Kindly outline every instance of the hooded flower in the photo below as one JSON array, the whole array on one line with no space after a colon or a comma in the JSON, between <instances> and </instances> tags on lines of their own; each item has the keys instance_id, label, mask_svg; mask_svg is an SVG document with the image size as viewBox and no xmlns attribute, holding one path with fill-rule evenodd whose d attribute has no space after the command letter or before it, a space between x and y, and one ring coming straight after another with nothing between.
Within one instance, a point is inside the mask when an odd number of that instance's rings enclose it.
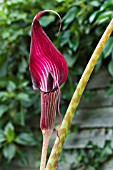
<instances>
[{"instance_id":1,"label":"hooded flower","mask_svg":"<svg viewBox=\"0 0 113 170\"><path fill-rule=\"evenodd\" d=\"M41 118L40 123L41 129L49 129L53 128L55 116L56 114L56 102L59 91L59 86L63 84L66 80L68 75L68 69L66 61L63 55L59 52L43 30L39 22L41 15L47 12L52 11L50 10L46 10L39 12L35 17L32 24L31 47L30 50L30 65L29 65L33 86L34 90L38 91L38 88L41 92Z\"/></svg>"}]
</instances>

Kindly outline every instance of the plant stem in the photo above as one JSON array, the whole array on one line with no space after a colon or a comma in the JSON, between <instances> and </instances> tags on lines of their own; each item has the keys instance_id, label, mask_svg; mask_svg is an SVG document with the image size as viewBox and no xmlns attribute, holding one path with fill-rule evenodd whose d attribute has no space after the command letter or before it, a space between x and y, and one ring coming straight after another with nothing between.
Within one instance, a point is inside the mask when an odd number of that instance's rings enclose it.
<instances>
[{"instance_id":1,"label":"plant stem","mask_svg":"<svg viewBox=\"0 0 113 170\"><path fill-rule=\"evenodd\" d=\"M41 157L40 170L45 170L46 160L47 156L47 152L50 139L50 138L52 134L53 130L42 130L43 137L43 141L42 152Z\"/></svg>"},{"instance_id":2,"label":"plant stem","mask_svg":"<svg viewBox=\"0 0 113 170\"><path fill-rule=\"evenodd\" d=\"M66 114L64 118L61 126L58 132L60 139L60 143L57 136L55 143L52 149L52 151L47 164L46 169L47 170L55 170L56 168L57 162L62 150L63 145L69 128L70 126L76 110L82 95L89 79L94 68L105 45L107 41L113 30L113 18L110 23L104 33L92 55L90 60L82 76L74 93L68 108ZM56 153L56 157L55 155Z\"/></svg>"}]
</instances>

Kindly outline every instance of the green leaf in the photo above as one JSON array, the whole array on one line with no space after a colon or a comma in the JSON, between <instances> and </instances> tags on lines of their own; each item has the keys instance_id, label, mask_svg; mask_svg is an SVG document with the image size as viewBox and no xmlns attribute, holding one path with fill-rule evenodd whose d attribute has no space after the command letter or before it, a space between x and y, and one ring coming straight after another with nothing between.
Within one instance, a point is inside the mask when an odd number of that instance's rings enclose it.
<instances>
[{"instance_id":1,"label":"green leaf","mask_svg":"<svg viewBox=\"0 0 113 170\"><path fill-rule=\"evenodd\" d=\"M18 88L22 88L27 86L29 82L29 81L24 80L20 82L18 86Z\"/></svg>"},{"instance_id":2,"label":"green leaf","mask_svg":"<svg viewBox=\"0 0 113 170\"><path fill-rule=\"evenodd\" d=\"M74 38L70 38L68 43L70 48L72 48L74 52L76 51L79 45L79 35L77 31L75 31L73 37Z\"/></svg>"},{"instance_id":3,"label":"green leaf","mask_svg":"<svg viewBox=\"0 0 113 170\"><path fill-rule=\"evenodd\" d=\"M72 56L71 52L68 50L68 53L64 53L64 55L66 59L68 66L68 67L72 68L77 59L77 57L76 56Z\"/></svg>"},{"instance_id":4,"label":"green leaf","mask_svg":"<svg viewBox=\"0 0 113 170\"><path fill-rule=\"evenodd\" d=\"M104 58L106 58L112 53L113 49L113 37L110 37L105 46L103 50Z\"/></svg>"},{"instance_id":5,"label":"green leaf","mask_svg":"<svg viewBox=\"0 0 113 170\"><path fill-rule=\"evenodd\" d=\"M16 95L12 92L8 92L4 91L5 92L0 92L0 97L1 101L5 101L9 98L11 98L15 96Z\"/></svg>"},{"instance_id":6,"label":"green leaf","mask_svg":"<svg viewBox=\"0 0 113 170\"><path fill-rule=\"evenodd\" d=\"M107 11L105 12L104 12L100 14L98 19L100 19L108 17L112 17L113 15L113 11Z\"/></svg>"},{"instance_id":7,"label":"green leaf","mask_svg":"<svg viewBox=\"0 0 113 170\"><path fill-rule=\"evenodd\" d=\"M6 137L7 142L9 142L9 143L13 141L15 137L14 127L12 123L10 121L5 127L5 129L4 133Z\"/></svg>"},{"instance_id":8,"label":"green leaf","mask_svg":"<svg viewBox=\"0 0 113 170\"><path fill-rule=\"evenodd\" d=\"M6 105L0 105L0 119L4 113L8 110L8 106Z\"/></svg>"},{"instance_id":9,"label":"green leaf","mask_svg":"<svg viewBox=\"0 0 113 170\"><path fill-rule=\"evenodd\" d=\"M99 1L92 1L88 4L90 4L95 7L101 6L100 5Z\"/></svg>"},{"instance_id":10,"label":"green leaf","mask_svg":"<svg viewBox=\"0 0 113 170\"><path fill-rule=\"evenodd\" d=\"M108 66L108 70L112 77L113 75L113 60L111 60Z\"/></svg>"},{"instance_id":11,"label":"green leaf","mask_svg":"<svg viewBox=\"0 0 113 170\"><path fill-rule=\"evenodd\" d=\"M104 10L113 6L113 1L111 0L111 2L109 1L105 1L101 7L100 10Z\"/></svg>"},{"instance_id":12,"label":"green leaf","mask_svg":"<svg viewBox=\"0 0 113 170\"><path fill-rule=\"evenodd\" d=\"M7 92L0 92L0 97L1 101L3 101L7 100L9 96Z\"/></svg>"},{"instance_id":13,"label":"green leaf","mask_svg":"<svg viewBox=\"0 0 113 170\"><path fill-rule=\"evenodd\" d=\"M19 72L22 73L26 72L26 69L28 65L25 59L23 59L20 64L19 67Z\"/></svg>"},{"instance_id":14,"label":"green leaf","mask_svg":"<svg viewBox=\"0 0 113 170\"><path fill-rule=\"evenodd\" d=\"M63 2L65 0L55 0L58 2Z\"/></svg>"},{"instance_id":15,"label":"green leaf","mask_svg":"<svg viewBox=\"0 0 113 170\"><path fill-rule=\"evenodd\" d=\"M113 17L113 11L105 11L107 12L102 12L99 16L96 22L96 23L100 24L108 20L109 22L109 19Z\"/></svg>"},{"instance_id":16,"label":"green leaf","mask_svg":"<svg viewBox=\"0 0 113 170\"><path fill-rule=\"evenodd\" d=\"M12 91L16 89L16 86L14 82L13 81L9 81L7 87L8 92L9 91Z\"/></svg>"},{"instance_id":17,"label":"green leaf","mask_svg":"<svg viewBox=\"0 0 113 170\"><path fill-rule=\"evenodd\" d=\"M16 99L26 101L30 101L29 95L25 93L20 93L18 94Z\"/></svg>"},{"instance_id":18,"label":"green leaf","mask_svg":"<svg viewBox=\"0 0 113 170\"><path fill-rule=\"evenodd\" d=\"M106 96L109 96L113 94L113 85L112 83L106 93Z\"/></svg>"},{"instance_id":19,"label":"green leaf","mask_svg":"<svg viewBox=\"0 0 113 170\"><path fill-rule=\"evenodd\" d=\"M7 78L3 77L5 78L1 77L3 78L0 78L0 87L2 88L6 88L8 82Z\"/></svg>"},{"instance_id":20,"label":"green leaf","mask_svg":"<svg viewBox=\"0 0 113 170\"><path fill-rule=\"evenodd\" d=\"M98 25L106 22L109 21L109 17L104 17L106 18L98 19L97 19L95 23L98 24Z\"/></svg>"},{"instance_id":21,"label":"green leaf","mask_svg":"<svg viewBox=\"0 0 113 170\"><path fill-rule=\"evenodd\" d=\"M89 18L89 22L92 23L101 12L102 11L96 11L94 12L93 12Z\"/></svg>"},{"instance_id":22,"label":"green leaf","mask_svg":"<svg viewBox=\"0 0 113 170\"><path fill-rule=\"evenodd\" d=\"M36 142L33 136L33 134L29 133L21 133L15 140L16 143L23 145L33 146L36 145Z\"/></svg>"},{"instance_id":23,"label":"green leaf","mask_svg":"<svg viewBox=\"0 0 113 170\"><path fill-rule=\"evenodd\" d=\"M0 77L2 77L6 76L7 72L7 61L3 62L5 63L0 64Z\"/></svg>"},{"instance_id":24,"label":"green leaf","mask_svg":"<svg viewBox=\"0 0 113 170\"><path fill-rule=\"evenodd\" d=\"M64 24L69 24L73 21L76 16L77 11L78 13L78 8L74 7L70 9L66 14L63 19L63 21L66 23Z\"/></svg>"},{"instance_id":25,"label":"green leaf","mask_svg":"<svg viewBox=\"0 0 113 170\"><path fill-rule=\"evenodd\" d=\"M68 43L69 45L70 39L70 34L71 36L70 31L69 29L68 31L66 31L62 34L61 41L61 46L63 46Z\"/></svg>"},{"instance_id":26,"label":"green leaf","mask_svg":"<svg viewBox=\"0 0 113 170\"><path fill-rule=\"evenodd\" d=\"M0 143L4 142L5 141L5 137L4 132L3 130L0 130Z\"/></svg>"},{"instance_id":27,"label":"green leaf","mask_svg":"<svg viewBox=\"0 0 113 170\"><path fill-rule=\"evenodd\" d=\"M40 19L40 23L42 27L46 27L51 23L55 21L55 16L53 16L49 15L51 16L42 16Z\"/></svg>"},{"instance_id":28,"label":"green leaf","mask_svg":"<svg viewBox=\"0 0 113 170\"><path fill-rule=\"evenodd\" d=\"M2 35L2 38L5 39L9 37L10 36L10 32L9 32L5 30Z\"/></svg>"},{"instance_id":29,"label":"green leaf","mask_svg":"<svg viewBox=\"0 0 113 170\"><path fill-rule=\"evenodd\" d=\"M13 144L9 144L3 148L3 151L4 157L8 159L8 161L11 161L14 157L16 153L16 146Z\"/></svg>"},{"instance_id":30,"label":"green leaf","mask_svg":"<svg viewBox=\"0 0 113 170\"><path fill-rule=\"evenodd\" d=\"M72 7L66 14L63 18L64 23L63 30L65 30L72 21L73 23L73 21L75 18L77 14L78 10L78 8L76 7Z\"/></svg>"}]
</instances>

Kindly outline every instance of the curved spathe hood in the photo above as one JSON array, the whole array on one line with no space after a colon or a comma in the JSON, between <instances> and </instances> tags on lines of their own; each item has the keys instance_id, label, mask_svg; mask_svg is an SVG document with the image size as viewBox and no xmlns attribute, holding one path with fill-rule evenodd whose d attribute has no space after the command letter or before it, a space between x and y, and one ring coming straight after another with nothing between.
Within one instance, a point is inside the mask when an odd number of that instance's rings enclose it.
<instances>
[{"instance_id":1,"label":"curved spathe hood","mask_svg":"<svg viewBox=\"0 0 113 170\"><path fill-rule=\"evenodd\" d=\"M51 41L46 34L42 28L39 22L39 17L40 19L41 15L47 12L52 11L50 10L45 10L40 12L35 16L35 17L32 24L31 46L30 51L30 64L29 66L31 74L33 85L34 90L40 89L41 91L46 92L53 91L58 88L57 87L59 84L59 86L63 84L66 80L68 75L68 69L66 61L63 55L59 52Z\"/></svg>"}]
</instances>

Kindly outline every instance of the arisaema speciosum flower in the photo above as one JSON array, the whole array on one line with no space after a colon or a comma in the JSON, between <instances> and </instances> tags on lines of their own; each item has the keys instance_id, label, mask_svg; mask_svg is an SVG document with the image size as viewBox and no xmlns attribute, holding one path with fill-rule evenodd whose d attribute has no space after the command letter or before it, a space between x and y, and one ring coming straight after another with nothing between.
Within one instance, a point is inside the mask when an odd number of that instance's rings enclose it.
<instances>
[{"instance_id":1,"label":"arisaema speciosum flower","mask_svg":"<svg viewBox=\"0 0 113 170\"><path fill-rule=\"evenodd\" d=\"M48 136L50 136L53 130L55 117L56 115L56 107L57 99L59 92L59 87L66 81L68 74L68 69L66 61L63 55L59 52L43 30L39 22L40 16L47 12L51 12L51 11L55 13L59 16L60 20L60 28L61 26L61 19L59 15L55 12L51 10L45 10L40 12L35 16L35 17L32 24L31 45L30 52L30 61L29 66L33 85L33 89L37 91L40 90L41 96L41 113L40 126L44 136L46 136L46 141ZM43 157L43 163L45 158L44 159ZM44 148L44 144L43 142L43 146ZM47 153L43 153L41 154L45 154Z\"/></svg>"}]
</instances>

